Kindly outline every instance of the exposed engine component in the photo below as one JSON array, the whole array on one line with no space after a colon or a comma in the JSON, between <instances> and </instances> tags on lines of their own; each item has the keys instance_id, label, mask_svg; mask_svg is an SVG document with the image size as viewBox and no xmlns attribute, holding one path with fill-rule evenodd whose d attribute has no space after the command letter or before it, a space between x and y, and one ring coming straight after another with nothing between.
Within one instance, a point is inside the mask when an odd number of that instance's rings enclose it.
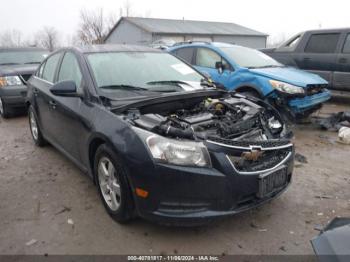
<instances>
[{"instance_id":1,"label":"exposed engine component","mask_svg":"<svg viewBox=\"0 0 350 262\"><path fill-rule=\"evenodd\" d=\"M199 140L203 140L209 137L217 137L234 140L263 140L276 138L280 138L279 134L283 128L283 124L270 112L265 108L249 101L243 98L229 97L225 99L223 98L215 99L207 98L186 108L177 109L176 107L172 110L164 112L158 112L142 114L141 112L137 114L133 111L133 115L130 120L137 126L150 131L169 137Z\"/></svg>"}]
</instances>

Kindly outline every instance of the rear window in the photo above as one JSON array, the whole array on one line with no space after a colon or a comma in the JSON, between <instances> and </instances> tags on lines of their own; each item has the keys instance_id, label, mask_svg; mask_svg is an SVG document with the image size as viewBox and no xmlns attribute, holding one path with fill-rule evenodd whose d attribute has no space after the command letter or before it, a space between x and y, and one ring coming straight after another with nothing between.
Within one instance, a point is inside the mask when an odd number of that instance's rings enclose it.
<instances>
[{"instance_id":1,"label":"rear window","mask_svg":"<svg viewBox=\"0 0 350 262\"><path fill-rule=\"evenodd\" d=\"M336 49L340 35L341 34L335 33L331 33L333 34L315 34L311 36L308 43L305 49L305 52L310 53L334 53Z\"/></svg>"}]
</instances>

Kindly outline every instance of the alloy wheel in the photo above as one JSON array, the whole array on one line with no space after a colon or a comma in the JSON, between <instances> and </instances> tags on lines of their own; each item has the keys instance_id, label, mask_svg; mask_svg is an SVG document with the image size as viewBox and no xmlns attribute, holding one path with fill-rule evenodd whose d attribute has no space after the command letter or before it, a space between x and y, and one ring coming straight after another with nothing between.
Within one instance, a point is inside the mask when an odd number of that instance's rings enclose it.
<instances>
[{"instance_id":1,"label":"alloy wheel","mask_svg":"<svg viewBox=\"0 0 350 262\"><path fill-rule=\"evenodd\" d=\"M4 108L3 103L1 97L0 100L0 115L3 115L4 113Z\"/></svg>"},{"instance_id":2,"label":"alloy wheel","mask_svg":"<svg viewBox=\"0 0 350 262\"><path fill-rule=\"evenodd\" d=\"M99 161L98 166L98 177L100 189L103 197L105 201L108 206L112 211L116 211L119 209L121 202L121 187L116 175L116 171L114 166L110 159L106 157L102 157Z\"/></svg>"},{"instance_id":3,"label":"alloy wheel","mask_svg":"<svg viewBox=\"0 0 350 262\"><path fill-rule=\"evenodd\" d=\"M38 136L39 130L38 132L38 127L35 116L33 112L34 111L30 111L29 115L30 121L30 127L32 135L34 139L34 140L38 140Z\"/></svg>"}]
</instances>

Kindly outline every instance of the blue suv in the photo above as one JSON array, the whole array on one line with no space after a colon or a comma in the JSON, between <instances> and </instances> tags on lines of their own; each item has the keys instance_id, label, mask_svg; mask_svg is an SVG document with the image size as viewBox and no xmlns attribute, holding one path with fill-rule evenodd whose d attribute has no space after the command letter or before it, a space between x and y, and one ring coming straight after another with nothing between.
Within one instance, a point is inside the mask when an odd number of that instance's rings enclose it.
<instances>
[{"instance_id":1,"label":"blue suv","mask_svg":"<svg viewBox=\"0 0 350 262\"><path fill-rule=\"evenodd\" d=\"M327 90L328 82L317 75L294 68L283 65L258 50L240 46L222 43L189 42L175 45L167 50L192 65L198 70L205 74L210 76L213 81L222 85L228 90L232 90L267 100L272 104L285 111L286 114L296 120L306 117L321 107L323 103L331 98L331 93Z\"/></svg>"}]
</instances>

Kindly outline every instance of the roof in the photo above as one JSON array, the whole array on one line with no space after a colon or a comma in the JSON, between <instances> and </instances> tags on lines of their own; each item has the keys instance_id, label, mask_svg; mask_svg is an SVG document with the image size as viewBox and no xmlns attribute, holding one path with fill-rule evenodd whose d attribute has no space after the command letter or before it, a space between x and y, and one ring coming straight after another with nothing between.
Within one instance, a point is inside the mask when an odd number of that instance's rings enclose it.
<instances>
[{"instance_id":1,"label":"roof","mask_svg":"<svg viewBox=\"0 0 350 262\"><path fill-rule=\"evenodd\" d=\"M109 33L106 38L106 40L122 21L127 21L146 31L151 33L166 34L184 34L207 35L229 35L252 36L262 36L266 37L267 34L233 23L215 22L204 21L184 20L163 19L153 18L129 17L122 17L116 24Z\"/></svg>"},{"instance_id":2,"label":"roof","mask_svg":"<svg viewBox=\"0 0 350 262\"><path fill-rule=\"evenodd\" d=\"M160 50L154 49L149 47L136 45L132 45L112 44L104 44L102 45L90 45L78 47L66 48L62 48L65 49L75 49L82 53L89 53L118 52L161 52Z\"/></svg>"}]
</instances>

